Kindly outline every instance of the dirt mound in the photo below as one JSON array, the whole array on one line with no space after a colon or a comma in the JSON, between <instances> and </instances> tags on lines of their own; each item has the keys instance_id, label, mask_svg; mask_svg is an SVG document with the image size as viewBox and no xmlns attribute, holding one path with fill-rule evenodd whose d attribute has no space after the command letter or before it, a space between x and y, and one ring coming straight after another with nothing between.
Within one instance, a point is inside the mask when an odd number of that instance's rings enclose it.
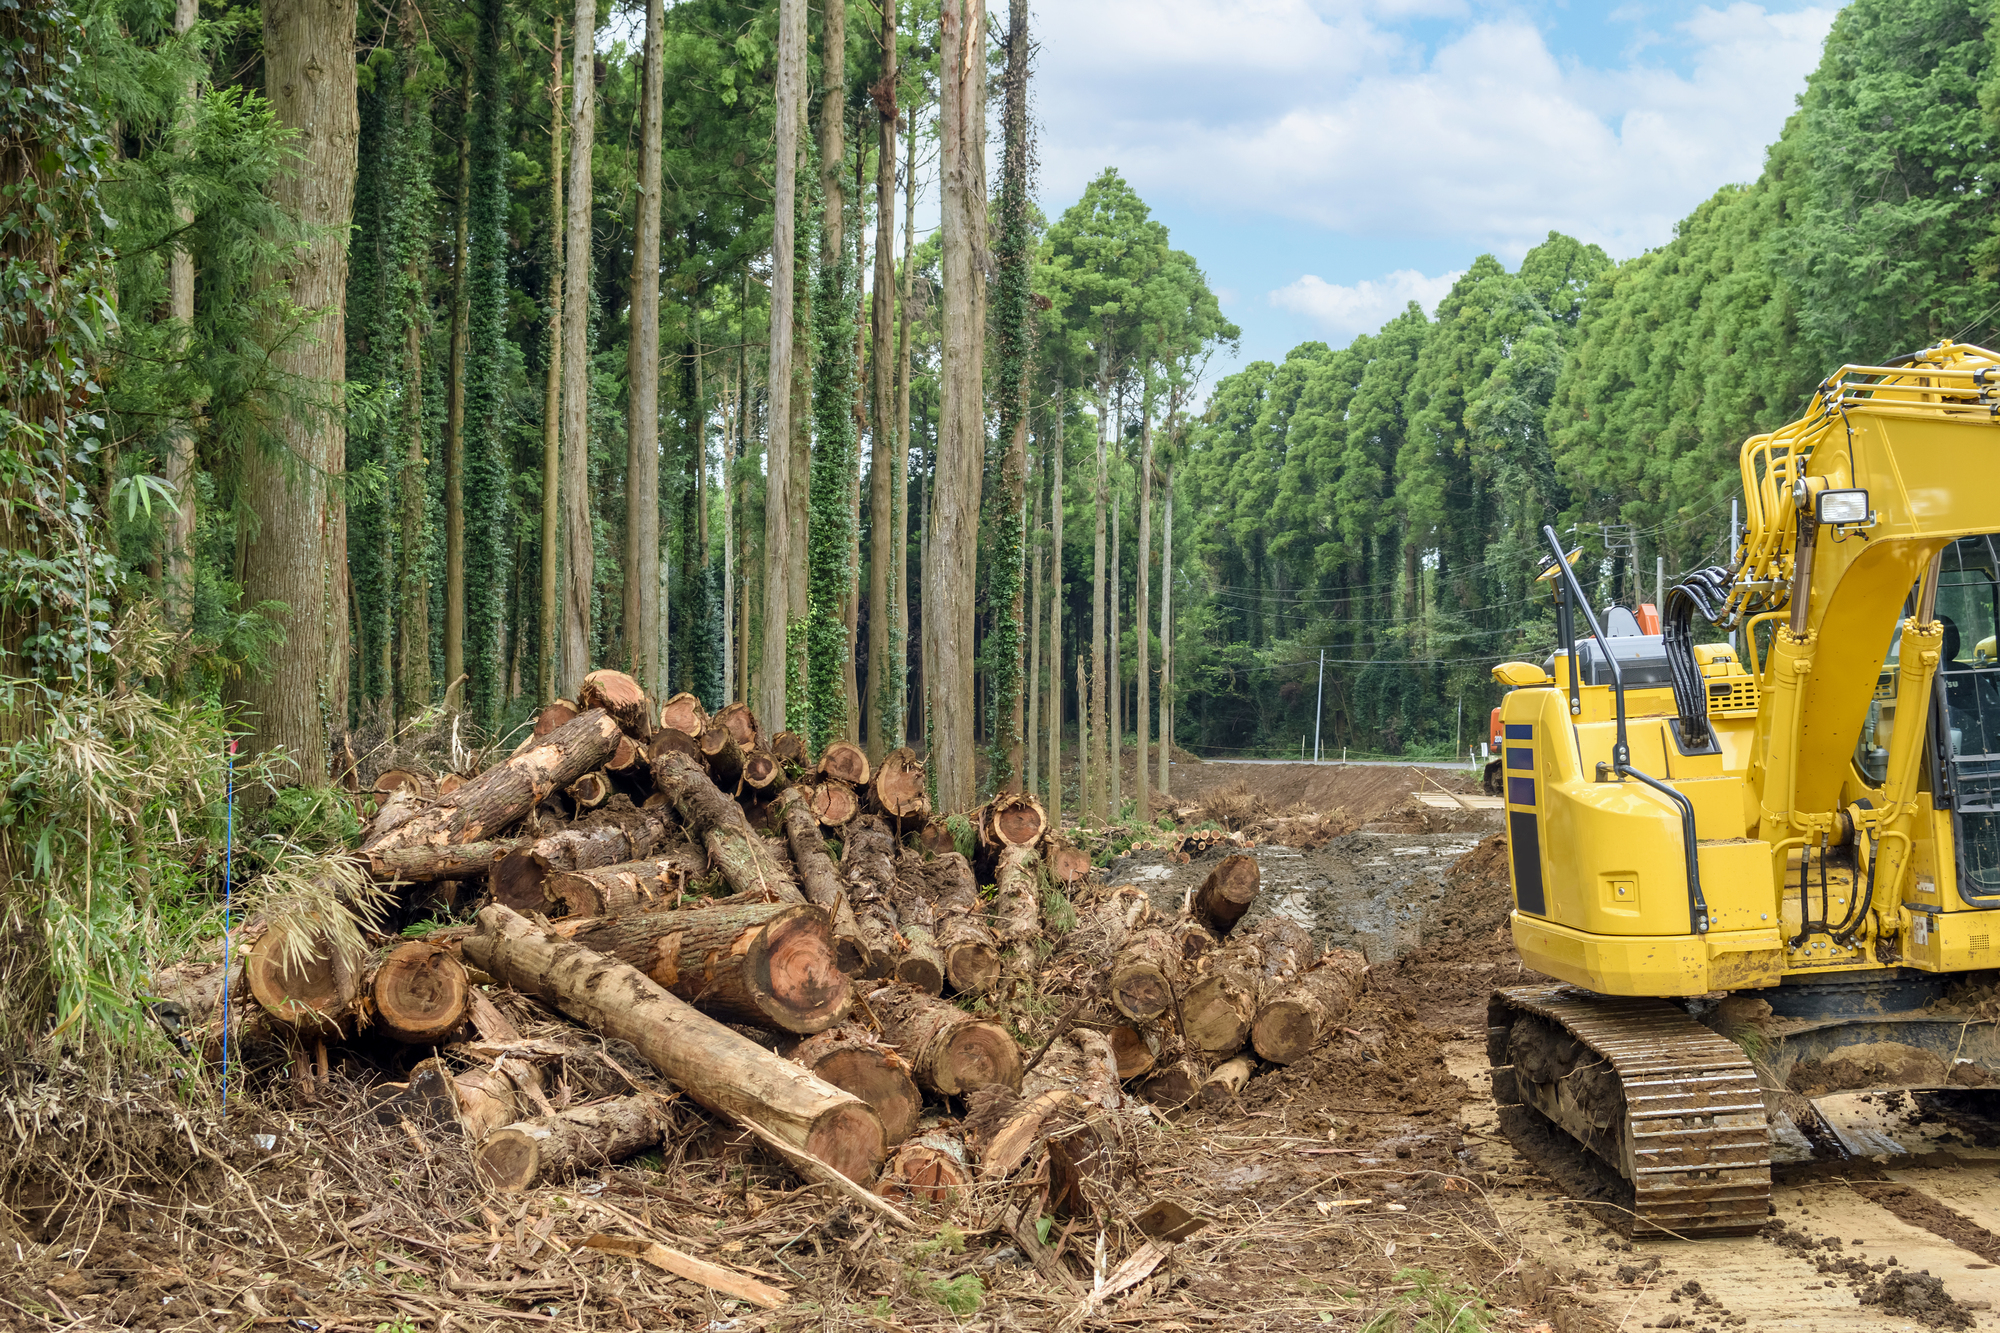
<instances>
[{"instance_id":1,"label":"dirt mound","mask_svg":"<svg viewBox=\"0 0 2000 1333\"><path fill-rule=\"evenodd\" d=\"M1341 810L1356 824L1388 819L1400 813L1419 789L1475 793L1478 782L1453 770L1420 768L1413 766L1258 763L1213 761L1183 770L1177 765L1173 777L1174 800L1179 804L1200 807L1219 793L1228 792L1230 802L1260 801L1266 814L1290 813L1296 808L1322 812Z\"/></svg>"},{"instance_id":2,"label":"dirt mound","mask_svg":"<svg viewBox=\"0 0 2000 1333\"><path fill-rule=\"evenodd\" d=\"M1923 1272L1896 1271L1887 1274L1861 1292L1860 1304L1880 1306L1885 1314L1916 1319L1934 1328L1963 1329L1972 1327L1975 1321L1972 1312L1948 1295L1941 1280Z\"/></svg>"},{"instance_id":3,"label":"dirt mound","mask_svg":"<svg viewBox=\"0 0 2000 1333\"><path fill-rule=\"evenodd\" d=\"M1946 1083L1950 1072L1943 1059L1931 1052L1902 1043L1880 1042L1844 1047L1822 1059L1801 1062L1791 1073L1786 1083L1791 1090L1815 1097L1838 1091L1878 1087L1934 1086Z\"/></svg>"},{"instance_id":4,"label":"dirt mound","mask_svg":"<svg viewBox=\"0 0 2000 1333\"><path fill-rule=\"evenodd\" d=\"M1473 850L1454 861L1444 876L1445 895L1425 921L1422 940L1428 945L1446 945L1487 938L1506 925L1513 905L1505 832L1497 832L1483 839Z\"/></svg>"}]
</instances>

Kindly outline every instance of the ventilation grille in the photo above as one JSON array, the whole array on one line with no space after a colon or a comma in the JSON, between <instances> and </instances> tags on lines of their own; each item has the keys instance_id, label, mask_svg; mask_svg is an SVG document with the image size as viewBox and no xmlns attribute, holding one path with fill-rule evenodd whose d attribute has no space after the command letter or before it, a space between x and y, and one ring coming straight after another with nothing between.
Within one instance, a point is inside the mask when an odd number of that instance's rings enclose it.
<instances>
[{"instance_id":1,"label":"ventilation grille","mask_svg":"<svg viewBox=\"0 0 2000 1333\"><path fill-rule=\"evenodd\" d=\"M1731 677L1708 682L1708 706L1712 713L1727 714L1757 710L1760 698L1760 687L1754 677Z\"/></svg>"}]
</instances>

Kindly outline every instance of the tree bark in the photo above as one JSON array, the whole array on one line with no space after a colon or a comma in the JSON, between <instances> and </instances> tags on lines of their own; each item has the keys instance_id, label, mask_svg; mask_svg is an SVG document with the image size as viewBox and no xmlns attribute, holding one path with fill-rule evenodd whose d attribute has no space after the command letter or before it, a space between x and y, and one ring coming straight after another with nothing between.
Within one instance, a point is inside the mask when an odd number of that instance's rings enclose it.
<instances>
[{"instance_id":1,"label":"tree bark","mask_svg":"<svg viewBox=\"0 0 2000 1333\"><path fill-rule=\"evenodd\" d=\"M174 491L164 534L165 557L162 586L165 615L168 626L177 630L191 625L193 596L193 547L196 524L196 458L194 433L185 425L176 422L168 435L165 478ZM171 251L168 264L168 315L182 330L191 332L194 316L195 274L192 250L183 245ZM192 30L198 16L198 0L175 0L174 32L183 36ZM199 79L190 80L183 97L191 111L199 98ZM184 228L193 223L193 212L184 205L176 210ZM182 332L177 352L185 357L188 344L186 332Z\"/></svg>"},{"instance_id":2,"label":"tree bark","mask_svg":"<svg viewBox=\"0 0 2000 1333\"><path fill-rule=\"evenodd\" d=\"M278 416L279 448L244 451L242 495L255 521L244 559L243 606L283 602L285 638L270 647L267 667L242 675L241 699L258 726L250 747L259 754L281 747L296 762L296 781L316 785L328 776L327 729L346 730L348 611L344 498L332 481L345 474L345 300L359 128L354 58L355 0L275 0L262 9L265 88L278 125L297 134L297 156L276 172L271 187L273 203L309 230L309 240L287 263L288 299L304 318L305 328L281 341L271 355L273 370L318 407Z\"/></svg>"},{"instance_id":3,"label":"tree bark","mask_svg":"<svg viewBox=\"0 0 2000 1333\"><path fill-rule=\"evenodd\" d=\"M502 860L527 845L524 839L499 841L485 841L459 846L434 846L418 845L374 850L368 856L370 874L378 880L414 883L488 877Z\"/></svg>"},{"instance_id":4,"label":"tree bark","mask_svg":"<svg viewBox=\"0 0 2000 1333\"><path fill-rule=\"evenodd\" d=\"M1172 470L1170 465L1164 472L1163 487L1165 492L1162 541L1160 625L1161 651L1158 740L1158 792L1162 798L1170 796L1171 702L1172 644L1171 629L1173 497Z\"/></svg>"},{"instance_id":5,"label":"tree bark","mask_svg":"<svg viewBox=\"0 0 2000 1333\"><path fill-rule=\"evenodd\" d=\"M528 814L545 798L602 765L615 751L620 732L610 718L599 710L591 710L551 733L542 742L471 780L417 815L372 839L363 849L369 853L418 845L459 845L485 840Z\"/></svg>"},{"instance_id":6,"label":"tree bark","mask_svg":"<svg viewBox=\"0 0 2000 1333\"><path fill-rule=\"evenodd\" d=\"M536 909L566 920L678 907L692 880L706 865L706 856L698 849L683 843L676 854L550 873L540 887L547 901Z\"/></svg>"},{"instance_id":7,"label":"tree bark","mask_svg":"<svg viewBox=\"0 0 2000 1333\"><path fill-rule=\"evenodd\" d=\"M812 904L716 902L684 910L624 912L614 916L562 921L550 926L552 934L634 967L678 997L721 1019L802 1034L821 1032L841 1022L853 999L848 979L837 967L829 914Z\"/></svg>"},{"instance_id":8,"label":"tree bark","mask_svg":"<svg viewBox=\"0 0 2000 1333\"><path fill-rule=\"evenodd\" d=\"M899 729L891 720L897 708L892 650L895 601L901 597L905 573L894 564L897 547L893 534L896 512L894 484L897 471L892 457L899 443L892 426L896 420L892 339L895 311L894 274L897 101L897 5L881 5L882 73L871 91L878 116L877 195L877 238L870 314L872 391L870 492L869 639L867 755L877 763L897 742Z\"/></svg>"},{"instance_id":9,"label":"tree bark","mask_svg":"<svg viewBox=\"0 0 2000 1333\"><path fill-rule=\"evenodd\" d=\"M698 747L711 778L720 789L734 790L742 774L744 751L737 743L729 728L712 720L705 725L698 742Z\"/></svg>"},{"instance_id":10,"label":"tree bark","mask_svg":"<svg viewBox=\"0 0 2000 1333\"><path fill-rule=\"evenodd\" d=\"M764 564L764 609L757 709L764 722L779 730L787 725L786 706L788 627L794 595L791 583L794 563L793 490L805 480L791 477L794 429L791 391L794 375L795 260L799 129L804 114L808 0L780 0L775 98L775 174L768 362L769 406L767 435Z\"/></svg>"},{"instance_id":11,"label":"tree bark","mask_svg":"<svg viewBox=\"0 0 2000 1333\"><path fill-rule=\"evenodd\" d=\"M443 1041L465 1024L471 990L464 966L449 948L415 939L394 947L371 967L365 982L376 1026L393 1039L408 1045L432 1045Z\"/></svg>"},{"instance_id":12,"label":"tree bark","mask_svg":"<svg viewBox=\"0 0 2000 1333\"><path fill-rule=\"evenodd\" d=\"M943 336L937 490L932 507L933 538L924 594L924 670L932 738L931 757L938 801L949 810L967 810L975 803L974 738L975 593L980 494L985 442L983 390L987 224L985 156L985 0L944 0L940 16Z\"/></svg>"},{"instance_id":13,"label":"tree bark","mask_svg":"<svg viewBox=\"0 0 2000 1333\"><path fill-rule=\"evenodd\" d=\"M1190 907L1193 917L1219 938L1226 937L1255 900L1260 888L1261 876L1259 864L1254 857L1240 854L1229 855L1206 877L1193 896Z\"/></svg>"},{"instance_id":14,"label":"tree bark","mask_svg":"<svg viewBox=\"0 0 2000 1333\"><path fill-rule=\"evenodd\" d=\"M1046 806L1050 827L1060 829L1064 791L1061 770L1061 735L1064 715L1062 670L1063 548L1062 537L1064 510L1063 477L1063 415L1060 402L1056 409L1050 485L1051 537L1050 562L1048 688L1048 772ZM1079 711L1079 742L1082 738L1082 715Z\"/></svg>"},{"instance_id":15,"label":"tree bark","mask_svg":"<svg viewBox=\"0 0 2000 1333\"><path fill-rule=\"evenodd\" d=\"M894 576L901 590L895 598L895 637L891 647L894 663L894 718L887 742L898 747L906 743L910 705L908 689L909 613L912 597L909 585L908 539L910 530L908 468L910 436L912 351L911 338L912 255L914 242L915 164L915 132L905 133L903 257L899 276L897 373L898 379L896 421L892 463L895 513L892 522L894 541Z\"/></svg>"},{"instance_id":16,"label":"tree bark","mask_svg":"<svg viewBox=\"0 0 2000 1333\"><path fill-rule=\"evenodd\" d=\"M549 701L556 693L557 618L558 614L561 406L565 360L563 346L564 315L565 217L563 144L565 123L563 103L562 16L554 17L550 93L551 110L550 179L551 254L548 284L549 336L544 396L540 537L541 541L538 698Z\"/></svg>"},{"instance_id":17,"label":"tree bark","mask_svg":"<svg viewBox=\"0 0 2000 1333\"><path fill-rule=\"evenodd\" d=\"M972 867L965 857L955 851L941 854L924 863L914 853L904 851L898 864L905 878L921 877L927 881L929 896L935 912L935 937L943 955L945 976L958 994L981 994L995 987L1001 975L1001 962L994 933L987 925Z\"/></svg>"},{"instance_id":18,"label":"tree bark","mask_svg":"<svg viewBox=\"0 0 2000 1333\"><path fill-rule=\"evenodd\" d=\"M1180 989L1182 957L1172 937L1164 930L1152 928L1138 932L1127 940L1117 954L1109 976L1110 997L1118 1012L1138 1023L1145 1023L1167 1013Z\"/></svg>"},{"instance_id":19,"label":"tree bark","mask_svg":"<svg viewBox=\"0 0 2000 1333\"><path fill-rule=\"evenodd\" d=\"M701 837L713 864L736 893L797 903L806 901L796 884L767 846L751 829L740 806L720 792L694 759L671 750L654 758L653 771L656 788L665 794L679 812L686 832Z\"/></svg>"},{"instance_id":20,"label":"tree bark","mask_svg":"<svg viewBox=\"0 0 2000 1333\"><path fill-rule=\"evenodd\" d=\"M871 941L858 922L802 789L792 788L779 795L779 803L788 846L807 899L831 915L839 969L848 976L870 976L875 960Z\"/></svg>"},{"instance_id":21,"label":"tree bark","mask_svg":"<svg viewBox=\"0 0 2000 1333\"><path fill-rule=\"evenodd\" d=\"M539 1118L507 1125L487 1135L473 1154L479 1177L501 1193L519 1193L537 1184L628 1159L661 1144L668 1121L667 1104L655 1095L642 1094L600 1101Z\"/></svg>"},{"instance_id":22,"label":"tree bark","mask_svg":"<svg viewBox=\"0 0 2000 1333\"><path fill-rule=\"evenodd\" d=\"M1303 1058L1322 1040L1329 1028L1343 1019L1365 987L1368 963L1359 954L1349 950L1333 950L1316 965L1267 988L1252 1028L1252 1043L1259 1056L1274 1063L1289 1064Z\"/></svg>"},{"instance_id":23,"label":"tree bark","mask_svg":"<svg viewBox=\"0 0 2000 1333\"><path fill-rule=\"evenodd\" d=\"M632 274L630 335L628 340L627 545L624 590L625 633L633 673L656 698L667 690L665 664L661 659L659 448L661 158L664 20L663 0L646 0L639 138L639 168L635 191L636 224Z\"/></svg>"},{"instance_id":24,"label":"tree bark","mask_svg":"<svg viewBox=\"0 0 2000 1333\"><path fill-rule=\"evenodd\" d=\"M462 945L466 958L506 984L541 999L605 1035L630 1041L646 1060L703 1106L756 1124L782 1142L816 1157L852 1180L868 1180L887 1154L882 1125L875 1112L859 1099L805 1072L687 1005L634 968L540 931L504 907L488 906L479 915L479 931Z\"/></svg>"},{"instance_id":25,"label":"tree bark","mask_svg":"<svg viewBox=\"0 0 2000 1333\"><path fill-rule=\"evenodd\" d=\"M507 854L492 870L489 879L491 900L523 912L548 913L557 900L548 894L549 880L558 873L583 871L646 859L667 842L672 826L663 810L640 809L626 810L615 803L574 826L535 840Z\"/></svg>"},{"instance_id":26,"label":"tree bark","mask_svg":"<svg viewBox=\"0 0 2000 1333\"><path fill-rule=\"evenodd\" d=\"M1103 775L1106 750L1106 617L1107 613L1106 554L1109 490L1108 433L1116 427L1111 417L1108 389L1109 347L1100 347L1095 505L1095 537L1092 592L1091 677L1087 763L1095 778L1084 797L1083 808L1101 824L1107 819L1108 786Z\"/></svg>"},{"instance_id":27,"label":"tree bark","mask_svg":"<svg viewBox=\"0 0 2000 1333\"><path fill-rule=\"evenodd\" d=\"M875 816L862 816L847 825L840 868L841 878L847 887L847 897L870 954L867 975L876 978L893 975L903 950L893 898L895 839L886 826Z\"/></svg>"},{"instance_id":28,"label":"tree bark","mask_svg":"<svg viewBox=\"0 0 2000 1333\"><path fill-rule=\"evenodd\" d=\"M874 990L867 997L868 1008L880 1021L883 1040L896 1047L909 1062L918 1085L939 1095L961 1095L995 1083L1011 1090L1021 1085L1022 1063L1018 1045L1000 1024L978 1019L947 1002L903 985Z\"/></svg>"},{"instance_id":29,"label":"tree bark","mask_svg":"<svg viewBox=\"0 0 2000 1333\"><path fill-rule=\"evenodd\" d=\"M561 505L563 510L565 563L562 660L559 681L563 693L574 697L591 665L591 599L596 575L589 477L589 334L595 92L596 0L578 0L574 8L572 82L564 260L566 301L564 306Z\"/></svg>"},{"instance_id":30,"label":"tree bark","mask_svg":"<svg viewBox=\"0 0 2000 1333\"><path fill-rule=\"evenodd\" d=\"M1122 635L1120 631L1122 550L1120 523L1123 493L1114 493L1112 505L1111 540L1109 563L1108 658L1107 724L1108 746L1109 816L1114 820L1122 820L1122 757L1123 743Z\"/></svg>"},{"instance_id":31,"label":"tree bark","mask_svg":"<svg viewBox=\"0 0 2000 1333\"><path fill-rule=\"evenodd\" d=\"M994 939L1004 949L1022 949L1042 935L1038 878L1039 858L1032 847L1008 845L1000 851L995 870L995 890L992 911ZM1022 962L1033 962L1032 958L1021 958Z\"/></svg>"},{"instance_id":32,"label":"tree bark","mask_svg":"<svg viewBox=\"0 0 2000 1333\"><path fill-rule=\"evenodd\" d=\"M850 1024L829 1029L784 1048L782 1053L827 1082L851 1093L872 1107L883 1123L886 1144L893 1146L907 1139L916 1129L924 1100L912 1076L909 1062L863 1027Z\"/></svg>"},{"instance_id":33,"label":"tree bark","mask_svg":"<svg viewBox=\"0 0 2000 1333\"><path fill-rule=\"evenodd\" d=\"M1256 1062L1254 1056L1241 1056L1227 1061L1217 1066L1200 1087L1200 1096L1205 1109L1215 1111L1224 1108L1239 1095L1255 1072Z\"/></svg>"},{"instance_id":34,"label":"tree bark","mask_svg":"<svg viewBox=\"0 0 2000 1333\"><path fill-rule=\"evenodd\" d=\"M1135 781L1137 816L1141 822L1150 822L1148 727L1150 707L1150 594L1153 449L1151 392L1149 387L1143 403L1139 502L1137 520L1138 557L1135 618L1136 636L1135 684L1136 696L1134 717L1137 759Z\"/></svg>"},{"instance_id":35,"label":"tree bark","mask_svg":"<svg viewBox=\"0 0 2000 1333\"><path fill-rule=\"evenodd\" d=\"M889 891L903 948L894 970L896 980L931 995L942 995L946 974L945 960L936 935L937 918L928 889L906 874L896 874L889 883Z\"/></svg>"},{"instance_id":36,"label":"tree bark","mask_svg":"<svg viewBox=\"0 0 2000 1333\"><path fill-rule=\"evenodd\" d=\"M1036 796L1041 785L1039 736L1043 694L1040 687L1042 652L1042 585L1044 552L1040 537L1041 515L1041 492L1038 484L1033 491L1031 516L1027 528L1027 538L1032 550L1030 578L1031 609L1028 639L1029 647L1029 666L1023 689L1027 702L1027 715L1025 729L1026 754L1023 769L1026 794Z\"/></svg>"}]
</instances>

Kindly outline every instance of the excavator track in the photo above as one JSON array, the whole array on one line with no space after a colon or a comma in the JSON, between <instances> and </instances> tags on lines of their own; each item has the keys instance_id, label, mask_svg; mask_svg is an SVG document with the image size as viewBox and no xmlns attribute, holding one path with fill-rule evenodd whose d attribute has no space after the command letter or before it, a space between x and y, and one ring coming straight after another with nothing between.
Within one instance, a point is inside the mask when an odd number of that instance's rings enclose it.
<instances>
[{"instance_id":1,"label":"excavator track","mask_svg":"<svg viewBox=\"0 0 2000 1333\"><path fill-rule=\"evenodd\" d=\"M1618 1172L1631 1187L1632 1232L1690 1237L1747 1234L1768 1221L1770 1189L1769 1132L1765 1104L1750 1060L1742 1050L1664 999L1607 997L1559 984L1497 990L1489 1001L1488 1049L1496 1103L1528 1106Z\"/></svg>"}]
</instances>

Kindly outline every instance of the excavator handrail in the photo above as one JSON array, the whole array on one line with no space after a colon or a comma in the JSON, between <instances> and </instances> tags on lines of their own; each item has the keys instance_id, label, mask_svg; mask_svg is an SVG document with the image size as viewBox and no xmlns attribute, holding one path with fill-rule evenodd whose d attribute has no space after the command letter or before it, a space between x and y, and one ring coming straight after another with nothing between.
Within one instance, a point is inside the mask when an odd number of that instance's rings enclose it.
<instances>
[{"instance_id":1,"label":"excavator handrail","mask_svg":"<svg viewBox=\"0 0 2000 1333\"><path fill-rule=\"evenodd\" d=\"M1611 672L1616 714L1616 730L1611 769L1622 777L1631 777L1665 796L1678 807L1682 825L1691 932L1703 936L1709 930L1709 915L1700 886L1697 831L1692 803L1684 794L1635 768L1630 762L1625 692L1621 669L1596 616L1591 609L1553 526L1544 524L1543 533L1552 550L1559 579L1574 610L1581 612ZM1579 674L1577 643L1571 619L1566 637L1569 673L1573 683Z\"/></svg>"}]
</instances>

